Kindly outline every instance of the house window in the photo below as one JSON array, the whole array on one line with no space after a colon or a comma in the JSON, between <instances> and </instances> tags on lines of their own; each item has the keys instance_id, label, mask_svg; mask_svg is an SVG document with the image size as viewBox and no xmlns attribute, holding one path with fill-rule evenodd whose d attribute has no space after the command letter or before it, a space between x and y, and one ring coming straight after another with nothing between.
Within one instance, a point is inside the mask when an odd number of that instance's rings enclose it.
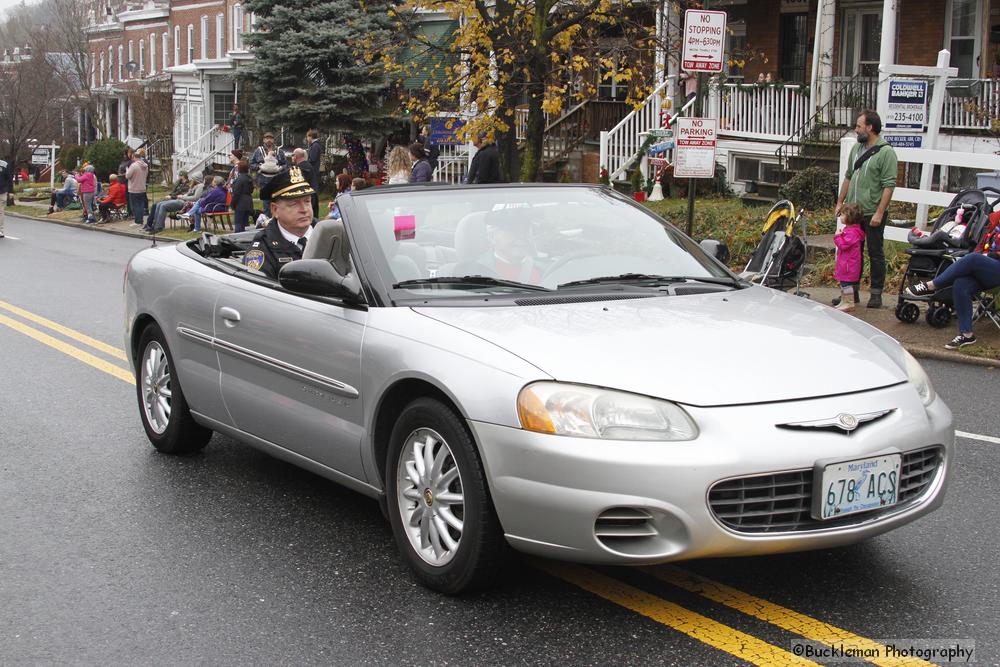
<instances>
[{"instance_id":1,"label":"house window","mask_svg":"<svg viewBox=\"0 0 1000 667\"><path fill-rule=\"evenodd\" d=\"M105 58L102 52L99 59L100 68L99 85L103 86L105 79L104 80L105 74Z\"/></svg>"},{"instance_id":2,"label":"house window","mask_svg":"<svg viewBox=\"0 0 1000 667\"><path fill-rule=\"evenodd\" d=\"M628 67L627 58L624 53L612 52L604 55L601 59L601 65L598 70L599 75L598 88L598 99L622 101L626 100L628 93L628 81L618 76L618 72ZM605 59L612 59L612 67L608 67Z\"/></svg>"},{"instance_id":3,"label":"house window","mask_svg":"<svg viewBox=\"0 0 1000 667\"><path fill-rule=\"evenodd\" d=\"M133 72L129 65L135 62L134 44L132 40L128 40L128 46L127 53L128 57L126 63L126 71L129 78L133 77Z\"/></svg>"},{"instance_id":4,"label":"house window","mask_svg":"<svg viewBox=\"0 0 1000 667\"><path fill-rule=\"evenodd\" d=\"M169 36L167 32L163 32L161 36L161 47L162 69L166 70L169 66L168 54L169 50Z\"/></svg>"},{"instance_id":5,"label":"house window","mask_svg":"<svg viewBox=\"0 0 1000 667\"><path fill-rule=\"evenodd\" d=\"M231 113L232 107L235 101L235 96L234 92L212 92L212 102L213 106L212 111L212 124L221 126L228 124Z\"/></svg>"},{"instance_id":6,"label":"house window","mask_svg":"<svg viewBox=\"0 0 1000 667\"><path fill-rule=\"evenodd\" d=\"M222 58L225 52L224 45L225 30L224 21L224 14L221 13L216 16L215 27L215 40L216 58Z\"/></svg>"},{"instance_id":7,"label":"house window","mask_svg":"<svg viewBox=\"0 0 1000 667\"><path fill-rule=\"evenodd\" d=\"M145 72L145 41L140 39L138 46L138 58L139 56L138 65L139 65L138 70L139 76L142 77Z\"/></svg>"},{"instance_id":8,"label":"house window","mask_svg":"<svg viewBox=\"0 0 1000 667\"><path fill-rule=\"evenodd\" d=\"M117 51L117 61L116 65L117 73L117 80L122 82L123 78L123 58L124 52L123 47L119 44Z\"/></svg>"},{"instance_id":9,"label":"house window","mask_svg":"<svg viewBox=\"0 0 1000 667\"><path fill-rule=\"evenodd\" d=\"M156 73L156 34L149 34L149 72L151 75Z\"/></svg>"},{"instance_id":10,"label":"house window","mask_svg":"<svg viewBox=\"0 0 1000 667\"><path fill-rule=\"evenodd\" d=\"M107 52L107 73L106 82L110 83L113 79L113 48L109 46Z\"/></svg>"},{"instance_id":11,"label":"house window","mask_svg":"<svg viewBox=\"0 0 1000 667\"><path fill-rule=\"evenodd\" d=\"M744 61L746 57L747 36L746 38L746 23L743 19L728 24L727 29L727 57L724 67L729 78L739 79L743 77L743 68L739 63L734 61Z\"/></svg>"},{"instance_id":12,"label":"house window","mask_svg":"<svg viewBox=\"0 0 1000 667\"><path fill-rule=\"evenodd\" d=\"M187 58L186 63L190 64L194 59L195 46L194 45L194 26L189 24L187 28Z\"/></svg>"},{"instance_id":13,"label":"house window","mask_svg":"<svg viewBox=\"0 0 1000 667\"><path fill-rule=\"evenodd\" d=\"M232 43L234 51L243 51L242 39L244 28L244 14L242 5L236 3L233 7L232 17Z\"/></svg>"},{"instance_id":14,"label":"house window","mask_svg":"<svg viewBox=\"0 0 1000 667\"><path fill-rule=\"evenodd\" d=\"M775 162L766 162L756 158L738 156L734 158L734 172L736 181L748 182L779 183L779 177L780 165Z\"/></svg>"},{"instance_id":15,"label":"house window","mask_svg":"<svg viewBox=\"0 0 1000 667\"><path fill-rule=\"evenodd\" d=\"M208 45L209 41L208 26L208 16L202 16L200 20L200 58L204 60L208 58Z\"/></svg>"},{"instance_id":16,"label":"house window","mask_svg":"<svg viewBox=\"0 0 1000 667\"><path fill-rule=\"evenodd\" d=\"M842 42L843 42L842 75L849 77L859 75L866 77L877 77L881 45L881 9L877 7L847 9L844 14Z\"/></svg>"},{"instance_id":17,"label":"house window","mask_svg":"<svg viewBox=\"0 0 1000 667\"><path fill-rule=\"evenodd\" d=\"M180 26L175 26L173 38L174 39L173 50L173 58L174 66L180 66L180 51L181 45L180 30Z\"/></svg>"},{"instance_id":18,"label":"house window","mask_svg":"<svg viewBox=\"0 0 1000 667\"><path fill-rule=\"evenodd\" d=\"M959 69L958 77L969 78L979 77L981 60L979 43L982 30L982 13L981 0L950 0L946 20L947 29L946 46L951 54L950 65Z\"/></svg>"}]
</instances>

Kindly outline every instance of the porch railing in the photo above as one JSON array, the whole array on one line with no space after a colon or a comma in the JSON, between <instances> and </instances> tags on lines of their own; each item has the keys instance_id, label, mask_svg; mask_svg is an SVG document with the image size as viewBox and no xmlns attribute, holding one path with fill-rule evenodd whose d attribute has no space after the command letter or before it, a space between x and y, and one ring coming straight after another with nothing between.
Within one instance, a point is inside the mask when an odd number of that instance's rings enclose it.
<instances>
[{"instance_id":1,"label":"porch railing","mask_svg":"<svg viewBox=\"0 0 1000 667\"><path fill-rule=\"evenodd\" d=\"M222 131L218 125L213 125L210 129L189 145L179 151L173 156L174 168L174 174L182 169L191 172L202 170L205 166L219 157L224 159L233 143L233 137L231 133Z\"/></svg>"},{"instance_id":2,"label":"porch railing","mask_svg":"<svg viewBox=\"0 0 1000 667\"><path fill-rule=\"evenodd\" d=\"M1000 80L992 79L980 79L981 90L979 96L972 98L961 98L951 97L946 95L942 120L942 128L977 130L986 130L991 128L991 119L1000 118Z\"/></svg>"},{"instance_id":3,"label":"porch railing","mask_svg":"<svg viewBox=\"0 0 1000 667\"><path fill-rule=\"evenodd\" d=\"M769 140L784 140L810 117L812 107L809 94L809 87L797 85L767 86L732 84L723 84L719 92L719 134L724 135Z\"/></svg>"},{"instance_id":4,"label":"porch railing","mask_svg":"<svg viewBox=\"0 0 1000 667\"><path fill-rule=\"evenodd\" d=\"M662 107L662 92L675 78L671 76L664 79L651 93L641 105L634 109L610 130L600 133L600 169L607 169L610 180L614 181L621 175L641 156L639 151L645 140L646 134L651 129L659 127Z\"/></svg>"},{"instance_id":5,"label":"porch railing","mask_svg":"<svg viewBox=\"0 0 1000 667\"><path fill-rule=\"evenodd\" d=\"M433 180L437 182L445 182L453 184L461 184L468 170L470 162L470 150L468 144L439 144L438 164L432 176Z\"/></svg>"}]
</instances>

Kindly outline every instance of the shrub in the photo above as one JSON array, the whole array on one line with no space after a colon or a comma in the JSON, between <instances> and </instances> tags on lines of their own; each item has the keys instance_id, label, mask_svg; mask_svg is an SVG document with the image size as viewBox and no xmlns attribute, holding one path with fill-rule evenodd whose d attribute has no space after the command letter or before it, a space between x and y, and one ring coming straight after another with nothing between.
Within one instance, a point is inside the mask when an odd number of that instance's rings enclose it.
<instances>
[{"instance_id":1,"label":"shrub","mask_svg":"<svg viewBox=\"0 0 1000 667\"><path fill-rule=\"evenodd\" d=\"M85 151L85 147L77 144L66 144L60 149L58 159L64 169L71 170L75 169L82 159Z\"/></svg>"},{"instance_id":2,"label":"shrub","mask_svg":"<svg viewBox=\"0 0 1000 667\"><path fill-rule=\"evenodd\" d=\"M799 172L787 183L780 188L779 193L781 197L791 200L798 207L813 211L832 207L836 204L837 192L839 183L836 175L824 169L817 167L810 167Z\"/></svg>"},{"instance_id":3,"label":"shrub","mask_svg":"<svg viewBox=\"0 0 1000 667\"><path fill-rule=\"evenodd\" d=\"M91 144L85 152L85 160L94 165L96 176L102 180L106 180L109 174L117 173L118 166L121 162L127 146L122 142L116 139L104 139Z\"/></svg>"}]
</instances>

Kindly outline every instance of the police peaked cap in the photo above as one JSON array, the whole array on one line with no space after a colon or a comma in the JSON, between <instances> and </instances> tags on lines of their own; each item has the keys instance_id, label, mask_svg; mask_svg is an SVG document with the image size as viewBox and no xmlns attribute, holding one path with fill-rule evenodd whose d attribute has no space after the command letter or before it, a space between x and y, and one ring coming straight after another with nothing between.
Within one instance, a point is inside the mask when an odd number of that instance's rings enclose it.
<instances>
[{"instance_id":1,"label":"police peaked cap","mask_svg":"<svg viewBox=\"0 0 1000 667\"><path fill-rule=\"evenodd\" d=\"M262 199L269 200L293 199L313 195L315 191L303 175L300 168L293 166L287 170L280 172L261 188L260 195Z\"/></svg>"}]
</instances>

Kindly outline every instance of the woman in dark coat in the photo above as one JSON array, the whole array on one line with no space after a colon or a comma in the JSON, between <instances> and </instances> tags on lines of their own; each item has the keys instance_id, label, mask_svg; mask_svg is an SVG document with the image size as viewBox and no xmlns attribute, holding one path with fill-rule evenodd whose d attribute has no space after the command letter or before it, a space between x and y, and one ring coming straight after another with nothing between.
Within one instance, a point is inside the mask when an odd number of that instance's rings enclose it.
<instances>
[{"instance_id":1,"label":"woman in dark coat","mask_svg":"<svg viewBox=\"0 0 1000 667\"><path fill-rule=\"evenodd\" d=\"M415 142L409 148L409 152L412 159L413 163L409 180L410 183L425 182L430 182L432 179L432 169L427 159L425 150L420 142Z\"/></svg>"},{"instance_id":2,"label":"woman in dark coat","mask_svg":"<svg viewBox=\"0 0 1000 667\"><path fill-rule=\"evenodd\" d=\"M233 183L231 193L231 206L234 211L234 228L237 233L245 230L247 226L247 221L253 210L253 202L252 195L254 187L249 175L249 162L245 159L240 159L236 166L237 176Z\"/></svg>"}]
</instances>

